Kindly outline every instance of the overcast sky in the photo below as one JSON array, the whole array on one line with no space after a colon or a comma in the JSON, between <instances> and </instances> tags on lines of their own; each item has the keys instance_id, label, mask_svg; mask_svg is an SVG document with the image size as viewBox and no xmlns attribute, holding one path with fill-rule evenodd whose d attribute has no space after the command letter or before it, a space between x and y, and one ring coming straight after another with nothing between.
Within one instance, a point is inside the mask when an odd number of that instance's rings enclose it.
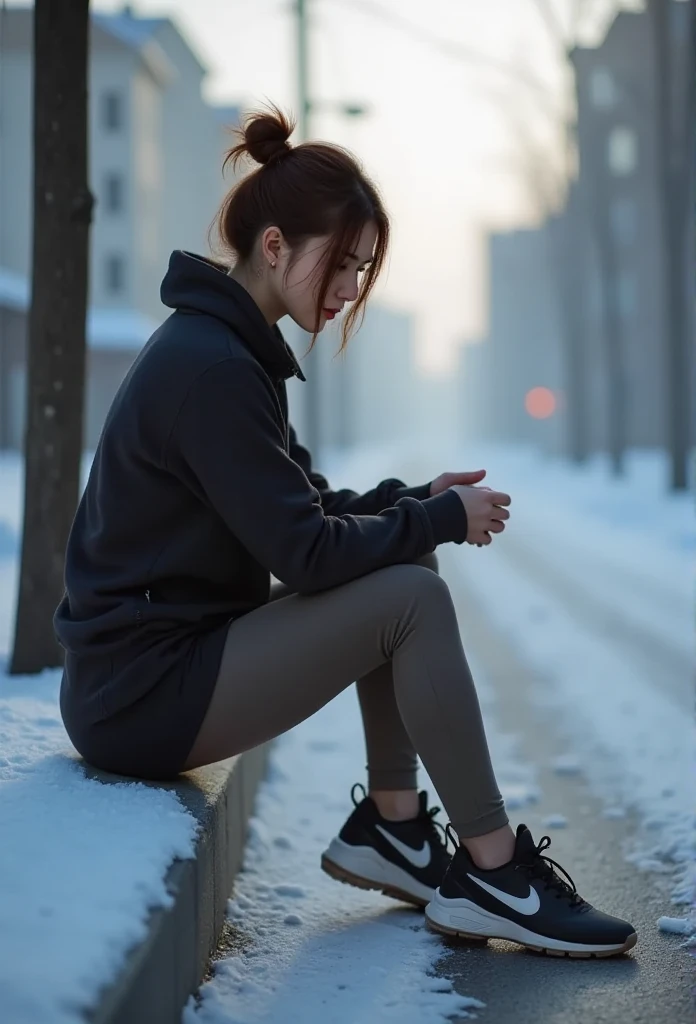
<instances>
[{"instance_id":1,"label":"overcast sky","mask_svg":"<svg viewBox=\"0 0 696 1024\"><path fill-rule=\"evenodd\" d=\"M311 93L324 103L341 100L369 104L370 116L352 121L327 109L314 118L312 134L346 145L357 153L382 190L393 217L394 245L382 299L416 314L420 359L432 369L444 369L457 341L478 336L485 327L485 281L482 234L487 225L512 226L529 220L532 211L529 191L519 156L519 137L536 139L535 146L549 144L554 137L549 107L562 107L563 83L556 52L535 0L332 0L309 0ZM210 70L205 94L215 102L257 103L267 98L291 109L296 105L295 14L290 0L134 0L134 12L171 15ZM530 90L485 66L453 58L436 45L440 39L540 78L545 87L543 102ZM593 32L612 0L586 0L587 31ZM551 4L565 20L578 0L551 0ZM110 0L93 0L93 8L112 11L123 6Z\"/></svg>"}]
</instances>

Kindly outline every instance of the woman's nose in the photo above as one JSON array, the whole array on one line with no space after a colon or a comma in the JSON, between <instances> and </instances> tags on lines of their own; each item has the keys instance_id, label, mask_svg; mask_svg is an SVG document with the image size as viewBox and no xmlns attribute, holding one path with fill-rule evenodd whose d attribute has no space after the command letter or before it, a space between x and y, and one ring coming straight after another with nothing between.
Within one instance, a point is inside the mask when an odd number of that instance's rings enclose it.
<instances>
[{"instance_id":1,"label":"woman's nose","mask_svg":"<svg viewBox=\"0 0 696 1024\"><path fill-rule=\"evenodd\" d=\"M343 302L353 302L357 297L359 289L357 278L354 282L347 283L339 288L337 294L338 298Z\"/></svg>"}]
</instances>

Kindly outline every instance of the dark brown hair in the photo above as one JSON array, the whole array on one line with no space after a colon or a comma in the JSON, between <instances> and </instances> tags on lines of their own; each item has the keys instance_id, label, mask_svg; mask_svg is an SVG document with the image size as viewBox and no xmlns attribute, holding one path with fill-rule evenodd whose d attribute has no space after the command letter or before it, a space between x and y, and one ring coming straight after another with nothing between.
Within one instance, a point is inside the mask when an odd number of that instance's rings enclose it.
<instances>
[{"instance_id":1,"label":"dark brown hair","mask_svg":"<svg viewBox=\"0 0 696 1024\"><path fill-rule=\"evenodd\" d=\"M377 239L373 259L360 284L358 295L342 325L342 351L355 327L362 322L366 303L386 259L389 239L389 220L378 191L352 155L341 147L326 143L310 142L291 147L288 141L295 127L294 122L273 105L268 110L249 114L235 134L239 141L227 153L222 169L230 163L234 169L245 155L263 165L240 180L224 199L215 223L224 248L241 262L249 260L258 236L267 226L278 226L292 250L311 237L331 236L332 240L318 267L323 271L318 291L316 318L312 346L316 340L321 310L333 278L348 252L352 251L365 224L373 220L377 228Z\"/></svg>"}]
</instances>

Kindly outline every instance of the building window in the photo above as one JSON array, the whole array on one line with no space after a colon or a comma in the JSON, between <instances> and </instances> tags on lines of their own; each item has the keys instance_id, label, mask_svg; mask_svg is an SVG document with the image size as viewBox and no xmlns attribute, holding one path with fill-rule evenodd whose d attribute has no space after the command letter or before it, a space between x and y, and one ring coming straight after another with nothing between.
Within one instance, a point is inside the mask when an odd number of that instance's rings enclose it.
<instances>
[{"instance_id":1,"label":"building window","mask_svg":"<svg viewBox=\"0 0 696 1024\"><path fill-rule=\"evenodd\" d=\"M592 104L597 108L602 109L609 109L615 105L617 99L615 82L609 70L600 66L592 70L589 83L590 87L590 95Z\"/></svg>"},{"instance_id":2,"label":"building window","mask_svg":"<svg viewBox=\"0 0 696 1024\"><path fill-rule=\"evenodd\" d=\"M107 292L113 295L122 293L125 287L125 263L122 256L115 254L111 254L106 257L105 266L105 287Z\"/></svg>"},{"instance_id":3,"label":"building window","mask_svg":"<svg viewBox=\"0 0 696 1024\"><path fill-rule=\"evenodd\" d=\"M103 126L107 132L116 132L122 129L124 120L123 97L121 93L114 91L106 91L102 97L102 112Z\"/></svg>"},{"instance_id":4,"label":"building window","mask_svg":"<svg viewBox=\"0 0 696 1024\"><path fill-rule=\"evenodd\" d=\"M621 177L630 175L635 171L638 161L638 148L636 132L631 128L624 126L616 126L611 130L608 139L607 157L609 168L613 175Z\"/></svg>"},{"instance_id":5,"label":"building window","mask_svg":"<svg viewBox=\"0 0 696 1024\"><path fill-rule=\"evenodd\" d=\"M124 206L124 187L123 176L117 172L110 172L106 174L104 184L104 202L106 210L110 213L117 213L122 211Z\"/></svg>"},{"instance_id":6,"label":"building window","mask_svg":"<svg viewBox=\"0 0 696 1024\"><path fill-rule=\"evenodd\" d=\"M636 203L632 198L623 196L615 199L611 202L610 213L611 230L616 241L622 246L630 246L635 243L637 234L637 218Z\"/></svg>"}]
</instances>

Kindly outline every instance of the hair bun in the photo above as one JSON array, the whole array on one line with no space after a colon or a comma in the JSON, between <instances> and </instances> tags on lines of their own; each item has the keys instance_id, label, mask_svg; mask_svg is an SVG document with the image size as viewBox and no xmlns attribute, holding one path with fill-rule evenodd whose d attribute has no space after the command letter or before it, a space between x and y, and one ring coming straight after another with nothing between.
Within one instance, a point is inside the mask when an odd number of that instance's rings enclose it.
<instances>
[{"instance_id":1,"label":"hair bun","mask_svg":"<svg viewBox=\"0 0 696 1024\"><path fill-rule=\"evenodd\" d=\"M292 148L288 141L295 127L294 123L276 107L271 107L269 111L258 112L249 114L245 120L242 132L243 138L243 148L255 162L264 165L291 152Z\"/></svg>"}]
</instances>

